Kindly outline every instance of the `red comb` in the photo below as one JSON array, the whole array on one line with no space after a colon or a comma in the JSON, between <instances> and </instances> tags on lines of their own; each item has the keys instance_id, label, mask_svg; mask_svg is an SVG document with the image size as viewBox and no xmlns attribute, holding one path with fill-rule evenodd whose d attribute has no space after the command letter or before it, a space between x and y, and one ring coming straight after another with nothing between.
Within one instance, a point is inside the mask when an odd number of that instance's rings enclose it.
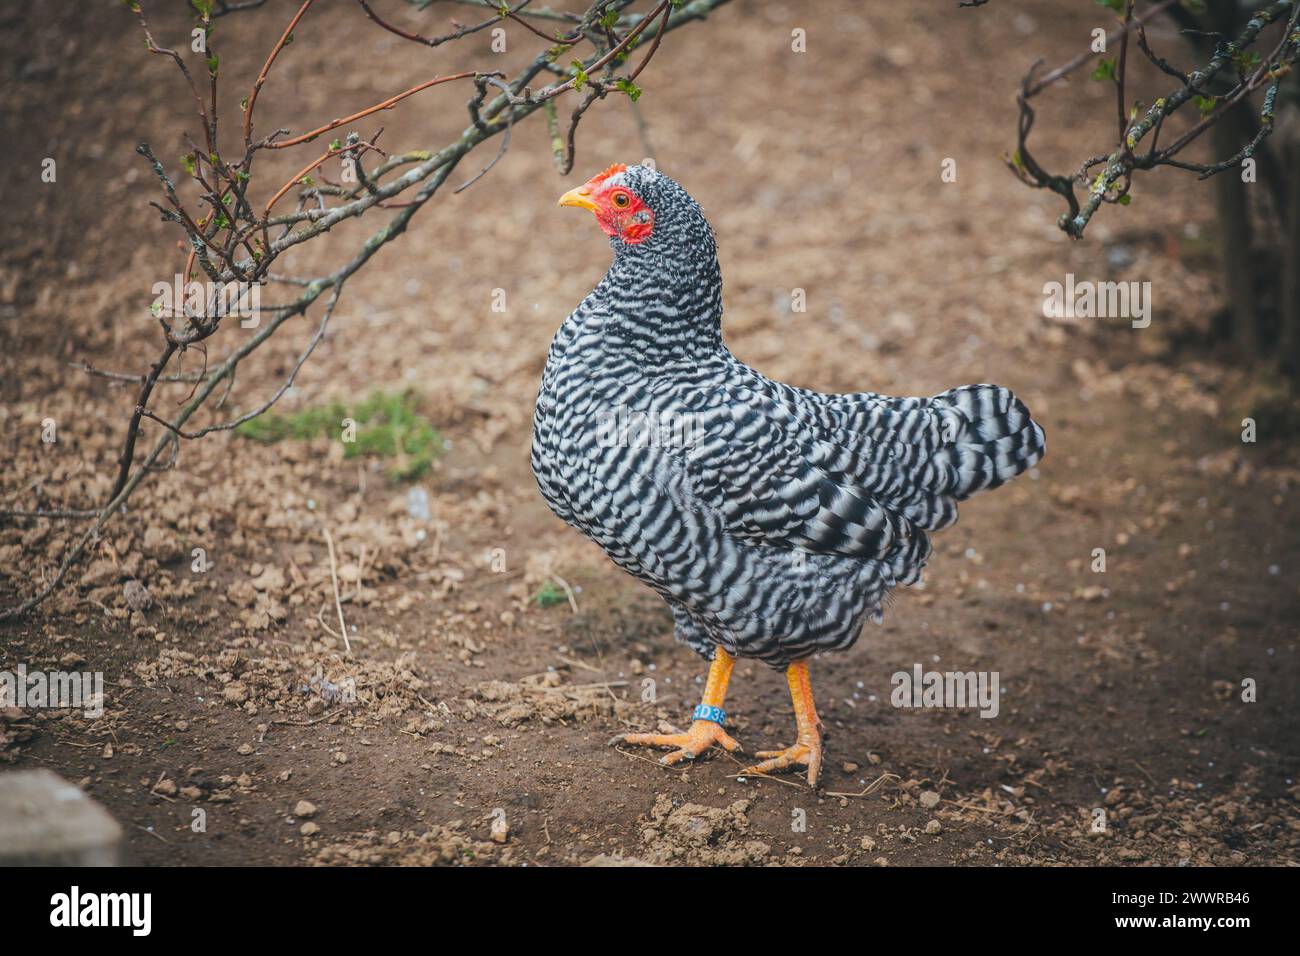
<instances>
[{"instance_id":1,"label":"red comb","mask_svg":"<svg viewBox=\"0 0 1300 956\"><path fill-rule=\"evenodd\" d=\"M625 172L627 168L626 164L613 164L601 173L592 178L592 182L601 182L619 173Z\"/></svg>"}]
</instances>

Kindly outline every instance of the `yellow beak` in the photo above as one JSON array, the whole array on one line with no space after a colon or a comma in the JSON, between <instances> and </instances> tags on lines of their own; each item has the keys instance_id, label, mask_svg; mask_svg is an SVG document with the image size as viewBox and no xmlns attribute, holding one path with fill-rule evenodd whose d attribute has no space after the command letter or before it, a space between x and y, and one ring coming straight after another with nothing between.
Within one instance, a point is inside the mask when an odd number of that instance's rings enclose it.
<instances>
[{"instance_id":1,"label":"yellow beak","mask_svg":"<svg viewBox=\"0 0 1300 956\"><path fill-rule=\"evenodd\" d=\"M583 185L567 192L559 198L558 206L574 206L587 209L596 213L599 207L591 200L591 190L587 185Z\"/></svg>"}]
</instances>

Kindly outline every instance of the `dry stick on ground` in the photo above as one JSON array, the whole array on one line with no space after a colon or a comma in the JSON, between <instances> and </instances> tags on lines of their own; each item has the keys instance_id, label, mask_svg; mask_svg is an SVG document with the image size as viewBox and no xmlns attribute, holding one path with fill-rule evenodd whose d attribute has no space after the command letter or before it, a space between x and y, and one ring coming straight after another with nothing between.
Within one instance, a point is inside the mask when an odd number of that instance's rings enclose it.
<instances>
[{"instance_id":1,"label":"dry stick on ground","mask_svg":"<svg viewBox=\"0 0 1300 956\"><path fill-rule=\"evenodd\" d=\"M139 385L118 462L118 475L100 509L48 509L53 516L92 518L81 537L65 552L56 573L28 598L0 612L0 621L24 615L55 591L169 449L213 431L231 429L268 409L282 396L322 335L342 287L380 249L404 233L411 219L436 193L462 159L477 147L567 93L590 83L589 99L640 92L631 80L640 74L667 32L702 18L730 0L661 0L643 14L625 12L633 0L594 0L581 15L529 9L525 2L506 9L506 18L518 25L523 17L563 24L563 33L508 79L495 69L432 77L378 103L293 137L290 130L276 130L257 140L254 121L257 101L291 42L310 42L312 0L302 3L268 55L242 105L242 155L233 161L219 150L217 104L220 61L209 33L212 17L259 4L224 4L195 18L207 38L208 97L180 54L157 44L138 0L126 3L138 19L151 52L175 62L195 101L205 144L182 157L186 175L199 190L204 213L186 208L174 181L146 143L138 147L160 182L165 203L155 203L163 219L183 230L189 247L181 274L188 283L198 266L211 282L204 309L156 316L163 340L157 359L141 374L120 377ZM265 185L253 170L262 151L289 149L393 106L423 90L471 79L479 94L468 103L471 123L457 139L435 152L421 150L393 153L349 187L304 188L295 211L271 215L277 190L259 214L249 197L254 187ZM284 384L251 412L188 432L184 427L224 382L223 404L239 364L293 318L304 316L326 290L333 291L321 324ZM232 309L226 288L273 280L302 289L294 300L262 310L261 326L197 381L166 371L174 357L218 334ZM394 213L335 271L311 278L274 274L271 266L287 249L319 238L345 220L361 217L377 207ZM149 408L157 385L183 379L194 391L170 418ZM357 135L331 147L321 162L346 152L358 164L376 138ZM652 22L658 24L655 40L630 76L617 72ZM145 421L161 424L163 432L141 461L135 449ZM46 518L45 509L4 509L0 519ZM583 43L593 50L573 59L582 69L557 67L556 58L573 53ZM397 34L373 13L376 0L358 1L358 14ZM500 7L485 1L476 6L500 16ZM429 40L413 34L406 39L432 46ZM541 76L548 84L534 92L532 86ZM500 91L487 101L488 86ZM589 74L604 70L600 81Z\"/></svg>"},{"instance_id":2,"label":"dry stick on ground","mask_svg":"<svg viewBox=\"0 0 1300 956\"><path fill-rule=\"evenodd\" d=\"M1121 44L1118 59L1109 63L1116 84L1120 134L1116 146L1084 161L1072 176L1048 173L1036 160L1026 144L1036 116L1029 102L1045 89L1092 60L1097 54L1088 52L1039 77L1040 61L1035 63L1023 79L1018 99L1020 113L1017 148L1005 161L1021 182L1061 194L1069 209L1058 219L1059 227L1073 238L1080 238L1101 204L1127 204L1133 172L1163 166L1199 172L1201 180L1235 167L1251 156L1273 129L1275 102L1280 84L1300 59L1300 0L1279 0L1254 13L1236 39L1220 43L1206 65L1184 74L1153 53L1144 32L1144 23L1173 6L1173 0L1164 0L1136 16L1134 0L1127 0L1120 28L1107 37L1107 47L1117 38ZM1228 112L1260 89L1265 90L1260 109L1258 133L1234 155L1212 164L1189 163L1174 158ZM1163 73L1179 78L1181 85L1152 104L1139 118L1140 104L1129 105L1124 94L1132 58L1128 56L1128 35L1138 33L1138 49ZM1164 123L1190 103L1204 111L1200 119L1167 147L1157 145ZM1229 91L1215 98L1205 96L1209 83L1231 66L1237 67L1237 82ZM1255 51L1268 26L1281 23L1281 36L1269 52ZM1073 191L1076 182L1089 188L1087 197L1081 204ZM1144 153L1135 150L1150 135L1150 142ZM1092 169L1100 165L1102 171L1089 182Z\"/></svg>"},{"instance_id":3,"label":"dry stick on ground","mask_svg":"<svg viewBox=\"0 0 1300 956\"><path fill-rule=\"evenodd\" d=\"M351 649L341 604L337 570L336 553L332 535L328 528L323 528L324 537L327 543L334 600L340 625L340 629L346 652L350 655Z\"/></svg>"},{"instance_id":4,"label":"dry stick on ground","mask_svg":"<svg viewBox=\"0 0 1300 956\"><path fill-rule=\"evenodd\" d=\"M871 794L891 778L896 781L901 779L897 774L886 772L880 775L862 790L856 793L850 792L840 792L828 791L826 795L829 796L840 797L848 799L857 799L865 797Z\"/></svg>"}]
</instances>

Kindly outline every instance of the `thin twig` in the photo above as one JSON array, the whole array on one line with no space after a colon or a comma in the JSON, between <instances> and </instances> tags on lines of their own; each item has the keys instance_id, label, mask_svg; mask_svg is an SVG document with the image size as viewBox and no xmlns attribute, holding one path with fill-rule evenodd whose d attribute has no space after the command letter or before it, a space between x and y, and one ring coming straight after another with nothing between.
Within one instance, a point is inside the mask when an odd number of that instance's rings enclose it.
<instances>
[{"instance_id":1,"label":"thin twig","mask_svg":"<svg viewBox=\"0 0 1300 956\"><path fill-rule=\"evenodd\" d=\"M351 656L351 649L340 599L340 592L338 580L335 548L332 535L328 528L322 528L328 548L331 575L334 599L342 636L346 652Z\"/></svg>"}]
</instances>

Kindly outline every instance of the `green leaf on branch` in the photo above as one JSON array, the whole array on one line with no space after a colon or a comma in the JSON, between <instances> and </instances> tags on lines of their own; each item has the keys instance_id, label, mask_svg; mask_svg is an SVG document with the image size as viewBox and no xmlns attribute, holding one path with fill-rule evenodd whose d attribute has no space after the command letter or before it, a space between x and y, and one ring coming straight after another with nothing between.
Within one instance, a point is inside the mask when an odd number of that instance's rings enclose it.
<instances>
[{"instance_id":1,"label":"green leaf on branch","mask_svg":"<svg viewBox=\"0 0 1300 956\"><path fill-rule=\"evenodd\" d=\"M1207 97L1199 95L1194 97L1194 102L1198 110L1203 117L1214 111L1217 104L1217 96L1211 96Z\"/></svg>"},{"instance_id":2,"label":"green leaf on branch","mask_svg":"<svg viewBox=\"0 0 1300 956\"><path fill-rule=\"evenodd\" d=\"M575 59L571 64L574 71L574 82L573 89L580 92L588 77L582 62Z\"/></svg>"},{"instance_id":3,"label":"green leaf on branch","mask_svg":"<svg viewBox=\"0 0 1300 956\"><path fill-rule=\"evenodd\" d=\"M1261 58L1257 51L1252 50L1248 51L1239 51L1233 55L1233 62L1239 72L1244 73L1252 72L1260 66Z\"/></svg>"},{"instance_id":4,"label":"green leaf on branch","mask_svg":"<svg viewBox=\"0 0 1300 956\"><path fill-rule=\"evenodd\" d=\"M627 94L632 102L636 102L642 94L642 90L629 80L620 78L616 82L616 88L621 91Z\"/></svg>"},{"instance_id":5,"label":"green leaf on branch","mask_svg":"<svg viewBox=\"0 0 1300 956\"><path fill-rule=\"evenodd\" d=\"M1117 63L1115 57L1108 57L1100 60L1091 75L1091 79L1095 81L1116 81L1117 77Z\"/></svg>"}]
</instances>

